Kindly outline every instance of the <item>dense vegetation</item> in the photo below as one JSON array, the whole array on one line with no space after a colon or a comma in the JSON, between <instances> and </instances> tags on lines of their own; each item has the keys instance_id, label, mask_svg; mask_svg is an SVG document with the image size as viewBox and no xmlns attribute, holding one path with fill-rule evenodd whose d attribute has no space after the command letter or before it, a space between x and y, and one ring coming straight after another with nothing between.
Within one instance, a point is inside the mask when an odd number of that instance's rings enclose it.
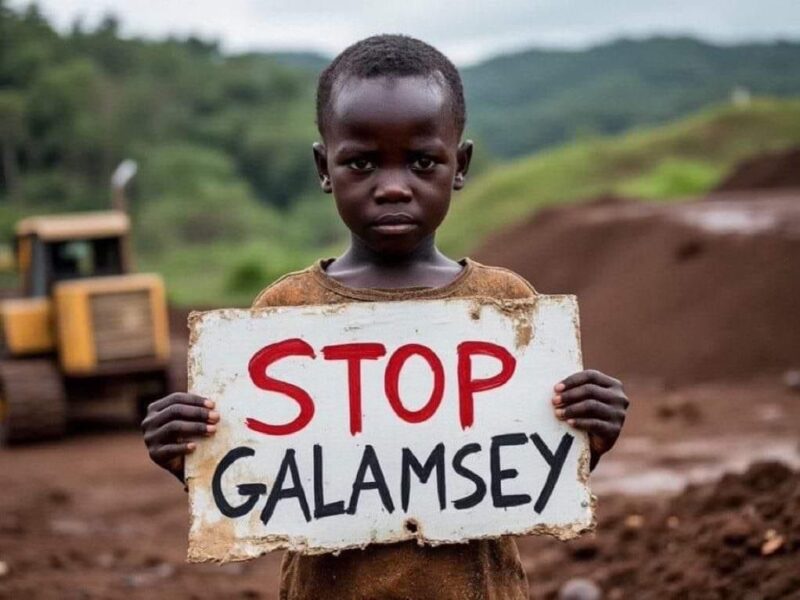
<instances>
[{"instance_id":1,"label":"dense vegetation","mask_svg":"<svg viewBox=\"0 0 800 600\"><path fill-rule=\"evenodd\" d=\"M26 214L107 208L109 174L122 158L135 158L140 166L132 197L140 268L156 269L167 275L171 296L179 302L245 303L264 282L336 248L344 237L330 198L318 193L309 146L314 139L313 98L316 75L327 59L299 53L226 55L212 42L193 38L150 41L121 38L113 17L90 29L77 24L67 33L56 32L34 6L17 12L0 0L0 239L8 241L15 221ZM498 58L464 70L470 121L468 134L477 139L479 151L469 188L460 197L443 239L451 250L465 252L487 231L545 202L576 198L608 185L618 143L631 149L623 160L635 165L625 172L628 191L656 197L673 192L675 181L688 181L680 190L695 191L712 181L737 152L719 152L698 138L701 152L666 151L650 156L633 156L656 148L627 139L602 141L592 137L677 117L711 102L725 101L736 86L774 95L800 93L800 43L720 48L689 39L656 40L619 42L581 52L532 51ZM577 138L579 144L505 165L507 158ZM743 130L736 147L743 151L764 145L770 134ZM768 104L792 123L778 139L789 139L798 118L795 105ZM766 109L761 103L737 115L744 120ZM481 219L473 212L480 202Z\"/></svg>"},{"instance_id":2,"label":"dense vegetation","mask_svg":"<svg viewBox=\"0 0 800 600\"><path fill-rule=\"evenodd\" d=\"M463 72L475 135L487 144L492 152L507 157L533 151L571 138L622 132L634 126L665 123L710 105L728 101L732 93L777 96L800 93L800 43L749 44L729 47L720 47L689 38L654 38L641 41L622 40L580 52L534 50L495 58Z\"/></svg>"},{"instance_id":3,"label":"dense vegetation","mask_svg":"<svg viewBox=\"0 0 800 600\"><path fill-rule=\"evenodd\" d=\"M112 17L90 31L77 25L67 35L55 32L34 6L18 14L0 3L0 149L3 175L0 185L0 235L8 241L15 221L22 215L109 207L109 174L124 157L135 158L140 166L132 204L143 267L160 267L161 260L180 261L183 255L194 272L220 255L226 259L225 268L241 274L230 281L232 294L245 273L268 279L287 268L280 258L293 249L328 243L338 232L329 204L307 197L316 187L309 149L316 134L311 112L316 74L305 68L289 68L270 56L257 55L223 56L216 45L195 39L155 41L122 40ZM267 263L255 261L254 242L259 253L271 257ZM322 214L308 202L323 206Z\"/></svg>"}]
</instances>

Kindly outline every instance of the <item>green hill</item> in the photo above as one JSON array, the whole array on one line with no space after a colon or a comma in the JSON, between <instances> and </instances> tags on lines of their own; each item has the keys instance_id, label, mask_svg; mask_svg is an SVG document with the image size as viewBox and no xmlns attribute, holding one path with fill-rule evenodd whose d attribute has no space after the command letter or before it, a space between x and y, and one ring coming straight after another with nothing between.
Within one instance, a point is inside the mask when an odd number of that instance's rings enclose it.
<instances>
[{"instance_id":1,"label":"green hill","mask_svg":"<svg viewBox=\"0 0 800 600\"><path fill-rule=\"evenodd\" d=\"M532 50L501 56L463 70L469 113L469 132L487 145L492 154L508 157L521 155L586 134L615 134L635 126L662 124L729 99L734 89L748 90L754 96L783 96L800 94L800 43L783 42L729 46L718 46L688 37L669 38L658 37L644 40L621 40L579 51Z\"/></svg>"},{"instance_id":2,"label":"green hill","mask_svg":"<svg viewBox=\"0 0 800 600\"><path fill-rule=\"evenodd\" d=\"M591 134L616 134L637 126L664 124L707 107L727 101L737 89L756 96L782 97L800 94L800 42L759 43L719 46L689 37L655 37L641 40L622 39L581 50L532 49L498 56L462 69L469 115L468 134L480 140L491 155L499 157L515 157ZM302 69L315 74L322 70L331 58L317 54L285 52L267 55L283 66Z\"/></svg>"},{"instance_id":3,"label":"green hill","mask_svg":"<svg viewBox=\"0 0 800 600\"><path fill-rule=\"evenodd\" d=\"M532 49L498 56L462 69L469 113L468 134L480 140L492 155L509 158L522 155L589 134L617 134L636 126L664 124L706 107L727 101L737 89L756 96L780 97L800 94L800 42L757 43L720 46L689 37L654 37L640 40L621 39L581 50ZM317 73L325 67L330 58L318 54L286 52L267 55L282 65Z\"/></svg>"},{"instance_id":4,"label":"green hill","mask_svg":"<svg viewBox=\"0 0 800 600\"><path fill-rule=\"evenodd\" d=\"M666 126L633 132L616 137L589 139L513 161L497 167L468 183L464 191L454 196L452 209L438 240L446 251L460 256L474 249L486 235L527 215L536 209L550 204L580 200L607 193L657 200L701 194L714 185L737 162L750 155L800 143L800 100L764 100L753 101L746 107L725 106L705 111L693 117Z\"/></svg>"}]
</instances>

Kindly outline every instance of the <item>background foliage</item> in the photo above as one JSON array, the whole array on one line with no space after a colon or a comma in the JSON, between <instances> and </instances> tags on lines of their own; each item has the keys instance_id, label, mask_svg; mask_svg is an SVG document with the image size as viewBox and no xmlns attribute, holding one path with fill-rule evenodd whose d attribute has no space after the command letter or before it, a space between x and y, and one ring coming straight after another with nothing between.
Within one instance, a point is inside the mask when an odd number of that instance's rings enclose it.
<instances>
[{"instance_id":1,"label":"background foliage","mask_svg":"<svg viewBox=\"0 0 800 600\"><path fill-rule=\"evenodd\" d=\"M54 31L35 6L16 12L0 0L0 239L10 241L14 224L23 215L107 208L109 175L122 158L135 158L141 167L131 198L140 268L160 270L167 278L172 299L180 303L245 304L267 281L341 247L346 236L330 199L318 192L309 147L316 137L312 108L316 76L328 58L306 53L225 55L214 42L194 38L153 41L120 38L117 21L110 16L93 29L76 23L68 34ZM576 199L607 190L652 198L699 193L713 184L732 161L765 145L797 142L800 111L796 102L761 101L740 108L706 108L728 103L733 92L742 101L750 95L789 96L800 92L800 43L784 43L719 47L688 38L657 38L640 41L623 40L577 52L535 50L502 56L463 70L468 102L468 135L478 142L478 154L467 190L458 197L442 237L446 249L465 254L487 233L545 203ZM682 118L702 108L707 112L684 123L612 139L602 137Z\"/></svg>"}]
</instances>

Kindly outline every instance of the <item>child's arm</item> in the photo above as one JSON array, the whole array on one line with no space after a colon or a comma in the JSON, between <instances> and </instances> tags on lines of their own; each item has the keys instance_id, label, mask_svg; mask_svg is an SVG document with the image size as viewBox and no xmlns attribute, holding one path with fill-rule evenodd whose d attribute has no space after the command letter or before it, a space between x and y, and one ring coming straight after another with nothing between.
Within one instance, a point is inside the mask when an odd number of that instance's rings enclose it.
<instances>
[{"instance_id":1,"label":"child's arm","mask_svg":"<svg viewBox=\"0 0 800 600\"><path fill-rule=\"evenodd\" d=\"M620 381L595 370L584 370L568 377L555 386L555 394L552 401L558 418L567 421L571 426L588 432L591 452L591 468L594 469L601 456L612 448L620 434L625 419L629 401Z\"/></svg>"},{"instance_id":2,"label":"child's arm","mask_svg":"<svg viewBox=\"0 0 800 600\"><path fill-rule=\"evenodd\" d=\"M154 462L174 475L182 482L184 481L184 457L195 450L196 444L190 440L197 437L212 435L216 430L216 424L219 420L219 413L213 410L214 402L196 395L185 393L173 393L150 404L147 413L141 425L145 441L150 457Z\"/></svg>"}]
</instances>

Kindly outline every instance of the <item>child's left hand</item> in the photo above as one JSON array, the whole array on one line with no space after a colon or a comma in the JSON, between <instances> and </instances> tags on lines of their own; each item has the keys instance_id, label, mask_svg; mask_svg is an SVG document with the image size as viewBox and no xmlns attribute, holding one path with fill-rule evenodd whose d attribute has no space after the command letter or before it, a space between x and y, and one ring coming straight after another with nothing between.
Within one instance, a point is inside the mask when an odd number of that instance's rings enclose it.
<instances>
[{"instance_id":1,"label":"child's left hand","mask_svg":"<svg viewBox=\"0 0 800 600\"><path fill-rule=\"evenodd\" d=\"M620 434L626 415L629 402L620 381L595 370L584 370L568 377L554 386L555 394L552 400L557 418L564 420L572 426L588 433L591 452L591 469L595 466L601 456L612 448Z\"/></svg>"}]
</instances>

